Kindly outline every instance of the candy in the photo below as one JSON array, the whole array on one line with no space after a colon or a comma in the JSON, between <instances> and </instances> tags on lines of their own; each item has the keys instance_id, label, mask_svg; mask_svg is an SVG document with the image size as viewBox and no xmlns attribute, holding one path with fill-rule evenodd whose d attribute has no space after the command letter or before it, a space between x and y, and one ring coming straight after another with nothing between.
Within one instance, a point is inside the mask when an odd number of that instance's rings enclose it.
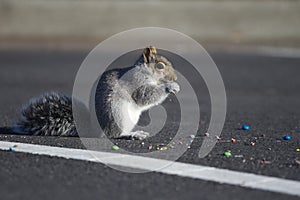
<instances>
[{"instance_id":1,"label":"candy","mask_svg":"<svg viewBox=\"0 0 300 200\"><path fill-rule=\"evenodd\" d=\"M282 138L285 140L290 140L291 138L291 136L287 135Z\"/></svg>"},{"instance_id":2,"label":"candy","mask_svg":"<svg viewBox=\"0 0 300 200\"><path fill-rule=\"evenodd\" d=\"M113 145L112 148L112 150L119 150L120 149L117 145Z\"/></svg>"},{"instance_id":3,"label":"candy","mask_svg":"<svg viewBox=\"0 0 300 200\"><path fill-rule=\"evenodd\" d=\"M241 129L245 130L249 130L251 128L247 125L245 125L241 127L243 128Z\"/></svg>"},{"instance_id":4,"label":"candy","mask_svg":"<svg viewBox=\"0 0 300 200\"><path fill-rule=\"evenodd\" d=\"M242 158L244 156L242 155L236 155L233 157L238 158Z\"/></svg>"},{"instance_id":5,"label":"candy","mask_svg":"<svg viewBox=\"0 0 300 200\"><path fill-rule=\"evenodd\" d=\"M11 152L15 152L15 148L14 147L10 147L9 149Z\"/></svg>"},{"instance_id":6,"label":"candy","mask_svg":"<svg viewBox=\"0 0 300 200\"><path fill-rule=\"evenodd\" d=\"M262 164L271 164L271 161L265 160L264 159L259 162Z\"/></svg>"},{"instance_id":7,"label":"candy","mask_svg":"<svg viewBox=\"0 0 300 200\"><path fill-rule=\"evenodd\" d=\"M226 151L225 153L224 151L224 156L229 157L233 156L232 155L230 151Z\"/></svg>"},{"instance_id":8,"label":"candy","mask_svg":"<svg viewBox=\"0 0 300 200\"><path fill-rule=\"evenodd\" d=\"M300 148L296 148L296 152L300 152Z\"/></svg>"},{"instance_id":9,"label":"candy","mask_svg":"<svg viewBox=\"0 0 300 200\"><path fill-rule=\"evenodd\" d=\"M236 143L238 141L236 139L232 138L231 141L232 143Z\"/></svg>"}]
</instances>

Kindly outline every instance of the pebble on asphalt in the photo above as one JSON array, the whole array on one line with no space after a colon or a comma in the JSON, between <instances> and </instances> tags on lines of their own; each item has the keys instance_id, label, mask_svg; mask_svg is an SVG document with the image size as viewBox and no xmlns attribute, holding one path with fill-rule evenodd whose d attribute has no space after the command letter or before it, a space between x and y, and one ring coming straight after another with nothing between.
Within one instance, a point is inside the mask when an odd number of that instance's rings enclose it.
<instances>
[{"instance_id":1,"label":"pebble on asphalt","mask_svg":"<svg viewBox=\"0 0 300 200\"><path fill-rule=\"evenodd\" d=\"M190 138L194 139L195 137L196 136L192 134L191 133Z\"/></svg>"}]
</instances>

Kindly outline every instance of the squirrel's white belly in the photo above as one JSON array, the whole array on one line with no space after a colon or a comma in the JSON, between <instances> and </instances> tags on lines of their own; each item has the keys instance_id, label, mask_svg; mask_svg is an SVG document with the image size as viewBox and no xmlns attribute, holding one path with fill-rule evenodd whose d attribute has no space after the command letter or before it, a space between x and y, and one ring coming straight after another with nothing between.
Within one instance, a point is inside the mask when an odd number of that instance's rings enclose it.
<instances>
[{"instance_id":1,"label":"squirrel's white belly","mask_svg":"<svg viewBox=\"0 0 300 200\"><path fill-rule=\"evenodd\" d=\"M136 124L138 121L141 114L141 110L138 108L137 107L137 106L131 103L129 103L125 106L127 107L128 116L133 123Z\"/></svg>"},{"instance_id":2,"label":"squirrel's white belly","mask_svg":"<svg viewBox=\"0 0 300 200\"><path fill-rule=\"evenodd\" d=\"M123 101L122 103L121 110L120 110L122 114L122 131L126 133L127 132L131 132L134 127L137 123L140 117L142 110L135 104L127 101Z\"/></svg>"}]
</instances>

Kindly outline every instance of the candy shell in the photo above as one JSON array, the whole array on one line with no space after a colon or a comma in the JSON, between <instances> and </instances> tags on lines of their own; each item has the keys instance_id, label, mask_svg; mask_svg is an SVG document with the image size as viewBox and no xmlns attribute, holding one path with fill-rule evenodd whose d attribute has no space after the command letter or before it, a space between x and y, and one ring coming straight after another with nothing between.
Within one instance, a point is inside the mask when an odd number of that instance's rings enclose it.
<instances>
[{"instance_id":1,"label":"candy shell","mask_svg":"<svg viewBox=\"0 0 300 200\"><path fill-rule=\"evenodd\" d=\"M291 138L291 136L287 135L282 138L285 140L290 140Z\"/></svg>"},{"instance_id":2,"label":"candy shell","mask_svg":"<svg viewBox=\"0 0 300 200\"><path fill-rule=\"evenodd\" d=\"M112 148L112 150L119 150L120 149L117 145L113 145Z\"/></svg>"},{"instance_id":3,"label":"candy shell","mask_svg":"<svg viewBox=\"0 0 300 200\"><path fill-rule=\"evenodd\" d=\"M233 156L232 155L231 152L227 151L225 153L224 151L224 156L229 157Z\"/></svg>"},{"instance_id":4,"label":"candy shell","mask_svg":"<svg viewBox=\"0 0 300 200\"><path fill-rule=\"evenodd\" d=\"M12 147L8 149L12 152L15 152L15 148L13 147Z\"/></svg>"}]
</instances>

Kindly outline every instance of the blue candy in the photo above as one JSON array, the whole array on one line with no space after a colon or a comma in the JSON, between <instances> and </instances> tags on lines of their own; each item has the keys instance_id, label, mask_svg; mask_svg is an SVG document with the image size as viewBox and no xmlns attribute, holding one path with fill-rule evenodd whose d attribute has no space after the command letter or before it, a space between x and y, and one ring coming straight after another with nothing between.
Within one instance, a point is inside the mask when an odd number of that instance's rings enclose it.
<instances>
[{"instance_id":1,"label":"blue candy","mask_svg":"<svg viewBox=\"0 0 300 200\"><path fill-rule=\"evenodd\" d=\"M15 148L12 147L8 149L12 152L15 152Z\"/></svg>"},{"instance_id":2,"label":"blue candy","mask_svg":"<svg viewBox=\"0 0 300 200\"><path fill-rule=\"evenodd\" d=\"M245 130L249 130L251 128L247 125L245 125L241 127L243 128L241 129Z\"/></svg>"},{"instance_id":3,"label":"blue candy","mask_svg":"<svg viewBox=\"0 0 300 200\"><path fill-rule=\"evenodd\" d=\"M282 138L285 140L290 140L291 138L291 136L287 135Z\"/></svg>"}]
</instances>

